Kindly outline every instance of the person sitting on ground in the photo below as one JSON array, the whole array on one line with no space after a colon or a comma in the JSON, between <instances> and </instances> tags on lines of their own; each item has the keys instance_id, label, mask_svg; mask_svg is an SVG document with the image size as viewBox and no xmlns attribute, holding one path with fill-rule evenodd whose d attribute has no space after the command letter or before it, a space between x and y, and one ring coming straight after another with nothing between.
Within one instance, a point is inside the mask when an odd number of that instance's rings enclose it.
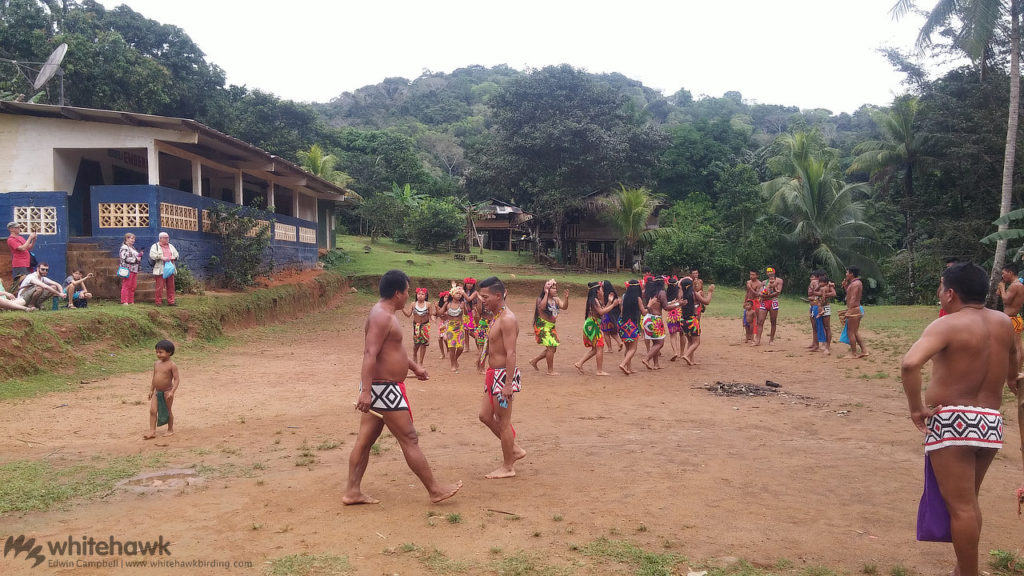
<instances>
[{"instance_id":1,"label":"person sitting on ground","mask_svg":"<svg viewBox=\"0 0 1024 576\"><path fill-rule=\"evenodd\" d=\"M15 294L5 291L2 281L0 281L0 310L34 311L36 308L26 306L24 300L16 297Z\"/></svg>"},{"instance_id":2,"label":"person sitting on ground","mask_svg":"<svg viewBox=\"0 0 1024 576\"><path fill-rule=\"evenodd\" d=\"M72 309L77 308L84 308L88 306L88 301L94 296L88 290L85 285L85 281L92 278L95 274L89 273L83 276L81 269L75 269L72 273L72 275L67 277L64 284L67 292L69 294L67 307Z\"/></svg>"},{"instance_id":3,"label":"person sitting on ground","mask_svg":"<svg viewBox=\"0 0 1024 576\"><path fill-rule=\"evenodd\" d=\"M47 277L49 266L46 262L40 262L36 271L25 276L19 287L18 297L24 300L26 306L41 308L41 303L45 298L54 297L64 299L68 296L60 284Z\"/></svg>"}]
</instances>

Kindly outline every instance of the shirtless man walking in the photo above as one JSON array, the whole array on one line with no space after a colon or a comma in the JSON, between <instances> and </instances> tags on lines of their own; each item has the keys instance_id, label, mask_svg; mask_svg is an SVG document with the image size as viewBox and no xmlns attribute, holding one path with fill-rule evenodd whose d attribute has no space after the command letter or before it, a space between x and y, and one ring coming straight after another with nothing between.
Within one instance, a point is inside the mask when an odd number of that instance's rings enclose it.
<instances>
[{"instance_id":1,"label":"shirtless man walking","mask_svg":"<svg viewBox=\"0 0 1024 576\"><path fill-rule=\"evenodd\" d=\"M753 345L759 347L764 327L764 321L767 316L770 320L771 328L769 339L769 345L773 344L776 331L779 306L778 298L783 288L783 280L777 277L774 267L766 267L766 273L768 277L760 289L760 307L757 311L757 331Z\"/></svg>"},{"instance_id":2,"label":"shirtless man walking","mask_svg":"<svg viewBox=\"0 0 1024 576\"><path fill-rule=\"evenodd\" d=\"M869 355L864 344L863 338L859 333L859 328L864 314L864 310L861 304L863 295L863 284L859 277L860 271L857 266L848 266L844 282L846 293L846 303L845 318L847 335L851 349L849 355L845 356L846 359L860 359ZM861 352L857 353L858 344Z\"/></svg>"},{"instance_id":3,"label":"shirtless man walking","mask_svg":"<svg viewBox=\"0 0 1024 576\"><path fill-rule=\"evenodd\" d=\"M1017 349L1010 320L1004 314L984 308L988 287L988 274L974 263L960 263L943 271L938 294L941 304L947 315L932 322L906 354L901 362L901 376L913 423L925 437L925 451L950 517L950 527L957 564L953 574L959 576L978 575L979 546L982 518L978 496L983 479L1002 442L1002 418L999 411L1003 385L1016 386ZM934 373L922 401L921 369L931 359Z\"/></svg>"},{"instance_id":4,"label":"shirtless man walking","mask_svg":"<svg viewBox=\"0 0 1024 576\"><path fill-rule=\"evenodd\" d=\"M424 368L409 358L402 344L402 332L396 317L396 312L403 309L409 299L409 278L402 270L390 270L382 276L379 286L380 300L372 308L364 328L365 344L360 376L360 390L355 409L362 412L357 439L350 454L348 481L342 501L345 505L380 503L361 491L361 481L369 462L370 449L386 425L400 445L408 465L427 489L431 502L436 503L452 497L462 488L462 482L442 483L434 477L430 467L418 444L418 435L414 427L404 381L410 369L420 380L428 380L428 373Z\"/></svg>"},{"instance_id":5,"label":"shirtless man walking","mask_svg":"<svg viewBox=\"0 0 1024 576\"><path fill-rule=\"evenodd\" d=\"M493 315L485 346L488 364L479 418L500 440L503 458L502 466L486 475L488 479L508 478L517 475L514 468L515 462L525 457L527 452L514 443L516 434L511 422L513 397L521 388L521 376L517 366L516 344L519 330L515 315L505 306L505 286L496 276L480 281L478 294L484 307Z\"/></svg>"}]
</instances>

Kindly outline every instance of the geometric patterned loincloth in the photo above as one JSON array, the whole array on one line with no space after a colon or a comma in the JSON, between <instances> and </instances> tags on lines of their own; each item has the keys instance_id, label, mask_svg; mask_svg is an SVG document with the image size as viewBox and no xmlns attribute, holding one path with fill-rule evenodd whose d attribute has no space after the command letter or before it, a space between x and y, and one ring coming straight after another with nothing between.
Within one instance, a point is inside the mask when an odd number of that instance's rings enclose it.
<instances>
[{"instance_id":1,"label":"geometric patterned loincloth","mask_svg":"<svg viewBox=\"0 0 1024 576\"><path fill-rule=\"evenodd\" d=\"M1003 442L1003 419L998 410L965 406L951 406L943 408L927 420L927 432L925 440L925 452L952 446L968 446L997 449L1001 447Z\"/></svg>"},{"instance_id":2,"label":"geometric patterned loincloth","mask_svg":"<svg viewBox=\"0 0 1024 576\"><path fill-rule=\"evenodd\" d=\"M406 390L404 382L398 382L376 381L371 383L371 408L378 411L399 411L406 410L411 412L407 399Z\"/></svg>"}]
</instances>

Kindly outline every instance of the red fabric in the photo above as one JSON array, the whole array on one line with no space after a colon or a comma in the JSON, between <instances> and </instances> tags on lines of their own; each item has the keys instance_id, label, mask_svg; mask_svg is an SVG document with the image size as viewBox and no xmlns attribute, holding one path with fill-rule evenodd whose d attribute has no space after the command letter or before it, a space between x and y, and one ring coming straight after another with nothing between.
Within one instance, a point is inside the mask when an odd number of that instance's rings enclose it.
<instances>
[{"instance_id":1,"label":"red fabric","mask_svg":"<svg viewBox=\"0 0 1024 576\"><path fill-rule=\"evenodd\" d=\"M165 279L161 274L154 275L156 281L155 288L155 302L158 306L162 303L163 293L166 287L168 304L175 304L175 291L174 274Z\"/></svg>"},{"instance_id":2,"label":"red fabric","mask_svg":"<svg viewBox=\"0 0 1024 576\"><path fill-rule=\"evenodd\" d=\"M134 304L135 291L137 286L137 279L138 273L134 272L130 272L128 277L122 279L121 292L121 296L120 300L122 304Z\"/></svg>"},{"instance_id":3,"label":"red fabric","mask_svg":"<svg viewBox=\"0 0 1024 576\"><path fill-rule=\"evenodd\" d=\"M162 257L163 261L167 262L168 261L172 261L172 254L170 249L170 245L164 245L157 243L162 253Z\"/></svg>"},{"instance_id":4,"label":"red fabric","mask_svg":"<svg viewBox=\"0 0 1024 576\"><path fill-rule=\"evenodd\" d=\"M30 252L27 250L22 251L17 249L28 241L20 236L12 235L7 238L7 244L12 254L12 268L24 267L26 268L30 267Z\"/></svg>"},{"instance_id":5,"label":"red fabric","mask_svg":"<svg viewBox=\"0 0 1024 576\"><path fill-rule=\"evenodd\" d=\"M943 317L943 316L947 315L947 312L943 309L940 308L939 317Z\"/></svg>"}]
</instances>

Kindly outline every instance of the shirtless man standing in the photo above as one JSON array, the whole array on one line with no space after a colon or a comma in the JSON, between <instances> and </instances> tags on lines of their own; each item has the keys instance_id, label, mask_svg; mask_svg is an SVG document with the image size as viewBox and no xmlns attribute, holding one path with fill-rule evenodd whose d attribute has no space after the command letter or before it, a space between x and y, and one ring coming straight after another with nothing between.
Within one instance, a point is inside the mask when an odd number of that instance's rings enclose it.
<instances>
[{"instance_id":1,"label":"shirtless man standing","mask_svg":"<svg viewBox=\"0 0 1024 576\"><path fill-rule=\"evenodd\" d=\"M863 338L859 333L859 328L864 314L864 310L861 304L863 295L863 284L859 277L860 271L857 266L848 266L844 282L846 293L846 303L845 318L847 335L851 349L849 355L845 356L846 359L859 359L869 355L864 344ZM858 344L861 352L857 353Z\"/></svg>"},{"instance_id":2,"label":"shirtless man standing","mask_svg":"<svg viewBox=\"0 0 1024 576\"><path fill-rule=\"evenodd\" d=\"M486 344L488 367L485 378L485 385L479 418L500 440L503 458L503 465L485 476L489 479L508 478L516 475L514 463L526 456L526 451L514 443L516 434L511 422L513 397L521 388L521 376L517 366L516 343L519 329L515 315L505 306L505 286L496 276L480 281L478 294L483 305L494 317L490 325Z\"/></svg>"},{"instance_id":3,"label":"shirtless man standing","mask_svg":"<svg viewBox=\"0 0 1024 576\"><path fill-rule=\"evenodd\" d=\"M750 269L748 281L746 283L746 293L744 299L744 314L743 323L745 331L745 343L751 343L757 330L757 324L756 320L758 311L760 307L760 293L762 285L758 272Z\"/></svg>"},{"instance_id":4,"label":"shirtless man standing","mask_svg":"<svg viewBox=\"0 0 1024 576\"><path fill-rule=\"evenodd\" d=\"M779 306L778 298L783 288L783 280L777 277L774 267L767 267L766 272L768 277L766 282L762 285L760 293L760 307L757 311L757 330L753 345L759 347L764 326L764 321L767 316L770 320L771 326L769 345L773 344L776 331Z\"/></svg>"},{"instance_id":5,"label":"shirtless man standing","mask_svg":"<svg viewBox=\"0 0 1024 576\"><path fill-rule=\"evenodd\" d=\"M1018 361L1024 363L1024 352L1021 341L1021 333L1024 329L1024 320L1022 316L1021 309L1024 302L1024 285L1019 280L1018 270L1016 264L1009 263L1003 267L1001 281L998 285L998 293L1003 302L1004 312L1011 320L1015 332L1014 343L1016 348ZM1010 388L1016 394L1018 427L1020 432L1022 457L1024 457L1024 423L1024 399L1024 387L1019 382L1021 376L1020 371L1020 364L1018 363L1014 369L1018 374L1016 382ZM1020 503L1024 505L1024 482L1017 491L1017 496Z\"/></svg>"},{"instance_id":6,"label":"shirtless man standing","mask_svg":"<svg viewBox=\"0 0 1024 576\"><path fill-rule=\"evenodd\" d=\"M988 274L973 263L960 263L943 271L938 294L941 304L947 315L932 322L906 354L901 362L901 376L913 423L925 437L925 451L950 517L950 528L957 564L953 574L959 576L974 576L978 574L979 541L982 519L978 496L983 479L1002 442L1002 419L999 410L1004 382L1012 388L1016 387L1017 350L1010 320L1004 314L984 308L988 287ZM923 400L921 369L931 359L934 373Z\"/></svg>"},{"instance_id":7,"label":"shirtless man standing","mask_svg":"<svg viewBox=\"0 0 1024 576\"><path fill-rule=\"evenodd\" d=\"M460 490L463 482L443 483L435 479L429 465L418 444L418 434L414 428L404 380L410 370L421 380L428 380L427 370L409 358L402 344L402 332L396 317L396 312L403 309L409 298L409 278L402 270L390 270L382 276L379 286L380 300L372 308L364 328L365 344L360 376L360 390L355 409L362 412L358 434L349 459L349 474L342 502L346 505L380 503L361 491L361 481L369 462L370 449L386 425L400 445L408 465L427 489L431 502L437 503L452 497Z\"/></svg>"}]
</instances>

